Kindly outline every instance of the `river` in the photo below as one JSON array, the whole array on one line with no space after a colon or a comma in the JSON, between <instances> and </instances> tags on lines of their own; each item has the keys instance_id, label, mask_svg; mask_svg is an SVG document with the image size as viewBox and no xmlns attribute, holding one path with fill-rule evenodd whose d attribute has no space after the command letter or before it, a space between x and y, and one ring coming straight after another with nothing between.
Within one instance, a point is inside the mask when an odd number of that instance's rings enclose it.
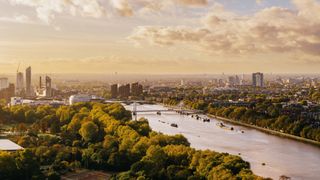
<instances>
[{"instance_id":1,"label":"river","mask_svg":"<svg viewBox=\"0 0 320 180\"><path fill-rule=\"evenodd\" d=\"M183 115L173 112L166 112L159 115L149 112L151 113L138 113L138 118L144 117L148 120L151 127L154 131L161 132L168 135L181 134L185 136L191 144L192 147L198 149L208 149L219 152L225 152L236 155L240 155L242 158L250 163L252 171L256 174L265 177L270 177L277 180L282 174L290 177L294 180L320 180L320 148L313 145L307 144L290 139L268 134L257 130L231 124L223 122L228 128L234 127L233 131L226 128L222 128L216 124L222 121L219 121L211 118L211 122L205 123L189 116ZM164 106L158 105L138 105L137 110L167 109ZM125 105L126 109L132 110L133 106L131 105ZM172 123L176 123L178 128L172 127L169 125ZM263 167L262 163L266 163Z\"/></svg>"}]
</instances>

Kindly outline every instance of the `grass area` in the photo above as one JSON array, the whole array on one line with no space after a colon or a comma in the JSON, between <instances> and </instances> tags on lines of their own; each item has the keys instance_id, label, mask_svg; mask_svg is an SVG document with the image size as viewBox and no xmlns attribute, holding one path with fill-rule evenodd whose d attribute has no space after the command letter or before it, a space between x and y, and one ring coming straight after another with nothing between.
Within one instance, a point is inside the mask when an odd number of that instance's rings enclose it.
<instances>
[{"instance_id":1,"label":"grass area","mask_svg":"<svg viewBox=\"0 0 320 180\"><path fill-rule=\"evenodd\" d=\"M85 169L80 169L75 172L69 173L61 177L62 180L85 180L89 179L102 180L110 179L113 173L109 173L98 171L93 171Z\"/></svg>"}]
</instances>

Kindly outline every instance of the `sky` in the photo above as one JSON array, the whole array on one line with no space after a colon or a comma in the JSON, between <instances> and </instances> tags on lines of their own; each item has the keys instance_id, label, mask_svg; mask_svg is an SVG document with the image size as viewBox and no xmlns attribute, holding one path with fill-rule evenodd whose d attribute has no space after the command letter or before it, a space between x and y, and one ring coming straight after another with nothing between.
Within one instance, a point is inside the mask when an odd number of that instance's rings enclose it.
<instances>
[{"instance_id":1,"label":"sky","mask_svg":"<svg viewBox=\"0 0 320 180\"><path fill-rule=\"evenodd\" d=\"M151 0L0 0L0 73L15 73L20 62L22 70L30 65L35 73L96 73L153 74L246 73L259 71L267 73L319 73L320 65L320 0Z\"/></svg>"}]
</instances>

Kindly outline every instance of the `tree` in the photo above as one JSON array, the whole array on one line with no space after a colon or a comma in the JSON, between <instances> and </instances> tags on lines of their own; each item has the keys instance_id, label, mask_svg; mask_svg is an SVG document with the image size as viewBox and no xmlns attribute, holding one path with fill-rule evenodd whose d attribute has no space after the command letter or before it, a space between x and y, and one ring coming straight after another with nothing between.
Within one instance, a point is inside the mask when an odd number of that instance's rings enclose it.
<instances>
[{"instance_id":1,"label":"tree","mask_svg":"<svg viewBox=\"0 0 320 180\"><path fill-rule=\"evenodd\" d=\"M3 180L10 179L17 179L17 173L18 171L16 166L14 157L11 154L6 152L0 151L0 179L5 179Z\"/></svg>"},{"instance_id":2,"label":"tree","mask_svg":"<svg viewBox=\"0 0 320 180\"><path fill-rule=\"evenodd\" d=\"M79 133L85 141L90 142L94 141L95 136L97 136L98 130L98 126L94 123L91 121L86 121L88 122L84 122L81 127L79 131Z\"/></svg>"},{"instance_id":3,"label":"tree","mask_svg":"<svg viewBox=\"0 0 320 180\"><path fill-rule=\"evenodd\" d=\"M27 149L19 153L16 159L17 163L16 163L21 177L24 177L24 179L32 179L32 177L35 177L40 175L41 174L40 170L40 166L35 156L31 151Z\"/></svg>"},{"instance_id":4,"label":"tree","mask_svg":"<svg viewBox=\"0 0 320 180\"><path fill-rule=\"evenodd\" d=\"M35 111L31 109L25 112L25 118L27 123L31 123L35 122L37 118L36 115Z\"/></svg>"}]
</instances>

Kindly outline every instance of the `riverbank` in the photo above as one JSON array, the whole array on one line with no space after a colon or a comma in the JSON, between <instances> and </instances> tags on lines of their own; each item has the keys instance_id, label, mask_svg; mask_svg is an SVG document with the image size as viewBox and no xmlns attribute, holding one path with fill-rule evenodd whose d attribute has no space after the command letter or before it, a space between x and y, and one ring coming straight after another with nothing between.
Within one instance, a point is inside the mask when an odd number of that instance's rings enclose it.
<instances>
[{"instance_id":1,"label":"riverbank","mask_svg":"<svg viewBox=\"0 0 320 180\"><path fill-rule=\"evenodd\" d=\"M234 124L239 125L246 127L251 128L270 134L274 135L291 139L306 143L314 145L320 147L320 142L293 135L269 129L264 128L257 126L241 122L226 118L213 115L209 114L206 114L208 117L227 122ZM178 108L175 106L167 105L163 104L159 104L159 105L163 105L165 107L174 108Z\"/></svg>"},{"instance_id":2,"label":"riverbank","mask_svg":"<svg viewBox=\"0 0 320 180\"><path fill-rule=\"evenodd\" d=\"M270 177L278 180L281 175L285 175L295 179L320 179L319 169L320 155L320 147L276 135L271 135L265 132L241 125L230 124L225 121L219 120L213 117L210 123L205 123L189 116L175 112L165 113L158 115L154 112L150 113L138 113L138 118L144 118L148 119L150 127L155 131L168 135L173 135L180 134L187 138L193 148L201 150L209 149L218 152L222 152L240 156L246 161L250 163L250 167L254 173L263 177ZM144 105L138 106L139 110L164 110L168 108L160 104L154 105ZM226 124L226 129L221 128L215 124L219 122ZM176 123L179 128L170 127L170 123ZM134 105L124 106L128 110L132 110ZM206 118L210 118L201 112L199 117ZM234 131L227 130L234 126ZM167 123L161 123L162 120ZM244 129L244 133L240 132Z\"/></svg>"},{"instance_id":3,"label":"riverbank","mask_svg":"<svg viewBox=\"0 0 320 180\"><path fill-rule=\"evenodd\" d=\"M320 146L320 142L308 139L302 137L296 136L290 134L284 133L277 131L260 127L241 122L226 118L213 115L209 114L206 114L208 117L227 122L237 125L240 125L246 127L255 129L266 133L283 137L288 138L302 142L318 146L319 148Z\"/></svg>"}]
</instances>

